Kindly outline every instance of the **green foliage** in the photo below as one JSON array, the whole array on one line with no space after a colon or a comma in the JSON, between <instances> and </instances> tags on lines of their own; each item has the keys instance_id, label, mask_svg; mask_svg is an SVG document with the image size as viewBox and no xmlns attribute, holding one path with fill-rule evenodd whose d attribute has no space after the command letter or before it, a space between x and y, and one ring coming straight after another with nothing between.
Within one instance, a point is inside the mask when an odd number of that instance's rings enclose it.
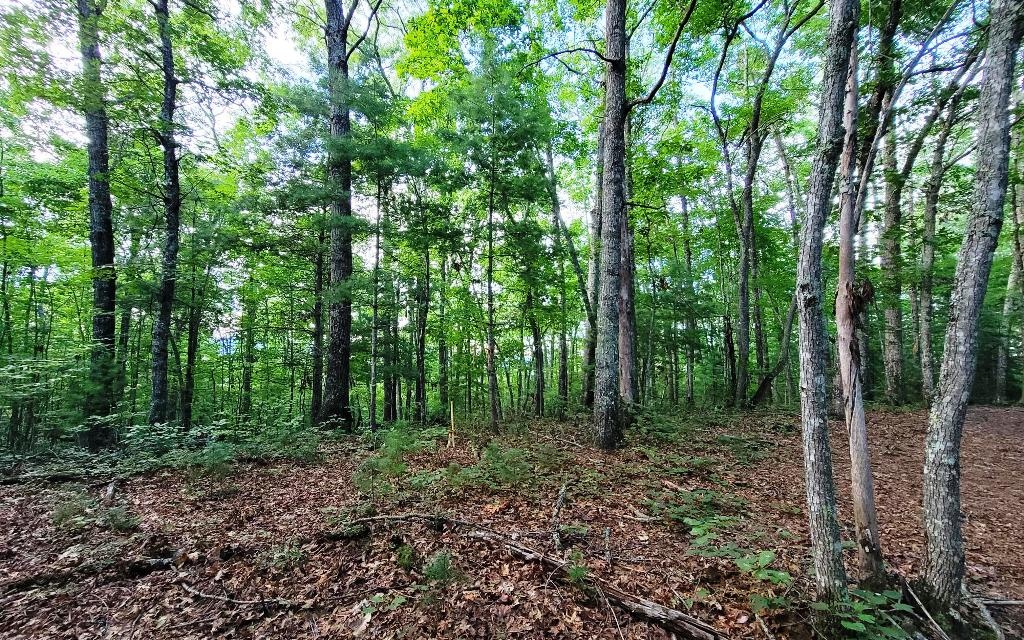
<instances>
[{"instance_id":1,"label":"green foliage","mask_svg":"<svg viewBox=\"0 0 1024 640\"><path fill-rule=\"evenodd\" d=\"M267 569L286 570L291 570L301 567L307 560L306 552L296 542L287 542L274 546L260 554L259 564Z\"/></svg>"},{"instance_id":2,"label":"green foliage","mask_svg":"<svg viewBox=\"0 0 1024 640\"><path fill-rule=\"evenodd\" d=\"M96 507L96 502L84 493L76 493L64 499L55 506L52 515L52 521L59 528L71 531L82 529L88 526L92 521L91 515Z\"/></svg>"},{"instance_id":3,"label":"green foliage","mask_svg":"<svg viewBox=\"0 0 1024 640\"><path fill-rule=\"evenodd\" d=\"M589 569L585 563L582 553L578 551L574 551L571 555L565 569L567 578L570 583L578 588L583 589L588 586L588 580L590 573Z\"/></svg>"},{"instance_id":4,"label":"green foliage","mask_svg":"<svg viewBox=\"0 0 1024 640\"><path fill-rule=\"evenodd\" d=\"M105 510L102 516L102 523L107 527L114 531L121 532L128 532L136 530L140 523L140 518L132 513L127 507L121 506L116 506Z\"/></svg>"},{"instance_id":5,"label":"green foliage","mask_svg":"<svg viewBox=\"0 0 1024 640\"><path fill-rule=\"evenodd\" d=\"M442 549L429 558L424 564L422 571L425 578L429 581L435 583L440 586L445 586L462 579L463 575L454 563L450 551L446 549Z\"/></svg>"},{"instance_id":6,"label":"green foliage","mask_svg":"<svg viewBox=\"0 0 1024 640\"><path fill-rule=\"evenodd\" d=\"M853 639L902 638L911 638L910 634L900 625L900 618L913 612L913 608L902 602L902 594L897 591L886 591L879 593L862 590L851 590L849 599L835 603L816 602L811 605L813 609L824 613L838 622L846 637Z\"/></svg>"},{"instance_id":7,"label":"green foliage","mask_svg":"<svg viewBox=\"0 0 1024 640\"><path fill-rule=\"evenodd\" d=\"M407 544L402 544L395 550L396 562L398 566L407 571L413 571L419 568L421 561L414 547Z\"/></svg>"},{"instance_id":8,"label":"green foliage","mask_svg":"<svg viewBox=\"0 0 1024 640\"><path fill-rule=\"evenodd\" d=\"M787 572L769 568L776 558L776 553L767 549L754 554L748 554L735 560L736 565L742 572L747 573L757 580L766 581L779 586L787 586L792 583L792 576Z\"/></svg>"},{"instance_id":9,"label":"green foliage","mask_svg":"<svg viewBox=\"0 0 1024 640\"><path fill-rule=\"evenodd\" d=\"M737 462L743 465L749 465L762 459L766 452L765 450L768 445L765 441L753 436L736 436L727 434L723 434L717 437L717 442L727 448Z\"/></svg>"}]
</instances>

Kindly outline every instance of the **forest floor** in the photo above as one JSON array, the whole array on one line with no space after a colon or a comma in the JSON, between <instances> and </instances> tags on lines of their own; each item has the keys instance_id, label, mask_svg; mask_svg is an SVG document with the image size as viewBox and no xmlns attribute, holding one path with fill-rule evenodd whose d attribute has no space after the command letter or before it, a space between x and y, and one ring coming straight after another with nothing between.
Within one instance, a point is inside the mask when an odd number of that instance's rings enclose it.
<instances>
[{"instance_id":1,"label":"forest floor","mask_svg":"<svg viewBox=\"0 0 1024 640\"><path fill-rule=\"evenodd\" d=\"M123 479L109 496L105 482L15 483L0 487L0 632L5 638L668 638L668 632L608 603L600 590L582 588L592 581L678 609L717 628L725 637L804 638L811 636L803 474L797 417L771 413L742 415L695 414L640 423L620 452L601 454L583 443L579 423L544 421L521 424L488 449L462 437L449 449L445 429L394 433L375 449L366 437L325 442L315 461L246 462L201 473L170 469ZM987 598L1024 599L1024 480L1024 409L975 408L969 414L963 453L964 513L971 589ZM905 575L917 575L925 544L920 523L922 450L926 413L871 411L870 426L882 543L888 562ZM843 429L832 430L845 539L850 537L849 468ZM480 527L437 520L377 519L355 527L352 522L367 514L442 514ZM508 553L507 540L559 559L555 569ZM1003 620L1009 638L1020 633L1020 607L991 607Z\"/></svg>"}]
</instances>

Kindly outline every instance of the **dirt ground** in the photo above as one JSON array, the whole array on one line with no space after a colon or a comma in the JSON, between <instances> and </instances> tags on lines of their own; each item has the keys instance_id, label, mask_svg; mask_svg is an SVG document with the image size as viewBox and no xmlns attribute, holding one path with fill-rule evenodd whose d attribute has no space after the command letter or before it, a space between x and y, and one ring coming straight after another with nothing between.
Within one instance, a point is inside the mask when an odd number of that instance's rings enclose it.
<instances>
[{"instance_id":1,"label":"dirt ground","mask_svg":"<svg viewBox=\"0 0 1024 640\"><path fill-rule=\"evenodd\" d=\"M464 471L480 467L481 452L470 440L408 454L390 483L374 476L357 486L352 477L371 453L363 440L324 444L324 458L312 463L241 464L227 477L196 477L171 469L121 481L109 504L103 505L104 484L38 483L0 486L0 636L7 638L668 638L668 633L561 579L541 565L511 556L499 538L474 536L471 529L417 521L376 521L364 536L346 528L359 505L372 504L377 514L438 513L485 527L619 589L689 613L731 637L806 638L813 634L807 613L808 563L800 441L796 417L776 414L679 416L643 426L620 452L601 455L583 444L579 425L546 421L521 426L501 446L527 452L512 472L503 467L483 480ZM963 452L964 517L971 590L989 598L1024 599L1024 558L1017 547L1024 533L1024 409L977 407L969 413ZM922 412L871 412L869 424L883 549L889 564L913 577L922 564L924 539L920 523L922 451L926 415ZM832 429L844 538L851 534L845 431ZM1019 607L993 607L1011 637L1020 633ZM567 489L558 520L562 550L553 548L553 514L562 485ZM770 574L741 569L736 556L765 558ZM428 569L440 556L452 562L440 580ZM714 524L711 538L702 541L692 518Z\"/></svg>"}]
</instances>

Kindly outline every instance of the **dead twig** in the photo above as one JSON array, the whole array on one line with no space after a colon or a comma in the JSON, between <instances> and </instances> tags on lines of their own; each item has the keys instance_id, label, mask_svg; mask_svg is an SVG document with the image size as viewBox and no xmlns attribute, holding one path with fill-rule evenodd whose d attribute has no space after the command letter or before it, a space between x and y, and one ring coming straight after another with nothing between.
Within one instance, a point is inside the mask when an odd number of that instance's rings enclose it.
<instances>
[{"instance_id":1,"label":"dead twig","mask_svg":"<svg viewBox=\"0 0 1024 640\"><path fill-rule=\"evenodd\" d=\"M207 599L244 606L252 605L269 606L275 606L283 608L299 608L302 604L291 601L277 598L271 599L249 600L241 600L214 594L208 594L197 590L185 583L181 583L181 587L190 594L200 598Z\"/></svg>"},{"instance_id":2,"label":"dead twig","mask_svg":"<svg viewBox=\"0 0 1024 640\"><path fill-rule=\"evenodd\" d=\"M917 605L920 610L931 624L942 640L950 640L950 638L938 623L937 623L916 593L907 581L903 579L903 586L906 591L910 595Z\"/></svg>"}]
</instances>

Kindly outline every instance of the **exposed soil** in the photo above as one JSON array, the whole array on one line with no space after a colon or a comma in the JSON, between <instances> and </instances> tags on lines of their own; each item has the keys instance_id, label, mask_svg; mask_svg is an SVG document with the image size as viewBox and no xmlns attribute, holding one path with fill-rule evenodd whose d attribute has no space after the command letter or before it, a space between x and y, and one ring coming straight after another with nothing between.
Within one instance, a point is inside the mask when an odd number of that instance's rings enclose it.
<instances>
[{"instance_id":1,"label":"exposed soil","mask_svg":"<svg viewBox=\"0 0 1024 640\"><path fill-rule=\"evenodd\" d=\"M410 522L377 522L367 535L338 536L361 504L373 503L378 514L439 513L480 524L565 561L625 591L680 609L736 637L807 638L811 634L806 607L808 561L800 441L796 418L772 413L742 416L687 416L648 428L615 454L602 454L580 444L579 426L546 421L529 424L501 444L527 451L519 470L478 482L454 482L455 470L479 467L481 452L469 441L406 455L407 470L386 485L380 478L357 489L352 476L370 454L365 442L354 440L324 445L324 459L314 463L240 464L228 478L195 478L174 469L127 480L119 484L112 503L140 520L115 529L99 505L105 488L43 483L0 486L0 636L7 638L667 638L668 634L560 580L539 565L512 557L498 541L478 538L465 528ZM963 453L963 488L970 585L975 593L1003 599L1024 599L1024 559L1017 546L1024 532L1024 409L978 408L969 414ZM921 412L870 412L870 431L883 549L889 562L905 575L914 576L922 564L924 540L920 524L922 449L926 416ZM707 550L774 551L769 568L793 577L778 584L740 569L734 558ZM845 537L849 537L848 459L842 427L832 431ZM672 516L718 516L717 536L702 546L691 525ZM454 564L446 580L431 580L423 567L445 549ZM551 514L563 482L568 489L559 519L564 550L554 549ZM96 501L83 513L58 527L54 515L80 500L83 491ZM1020 621L1006 618L1008 638L1020 633ZM1020 617L1020 607L1002 607L996 615ZM755 616L753 603L768 607Z\"/></svg>"}]
</instances>

